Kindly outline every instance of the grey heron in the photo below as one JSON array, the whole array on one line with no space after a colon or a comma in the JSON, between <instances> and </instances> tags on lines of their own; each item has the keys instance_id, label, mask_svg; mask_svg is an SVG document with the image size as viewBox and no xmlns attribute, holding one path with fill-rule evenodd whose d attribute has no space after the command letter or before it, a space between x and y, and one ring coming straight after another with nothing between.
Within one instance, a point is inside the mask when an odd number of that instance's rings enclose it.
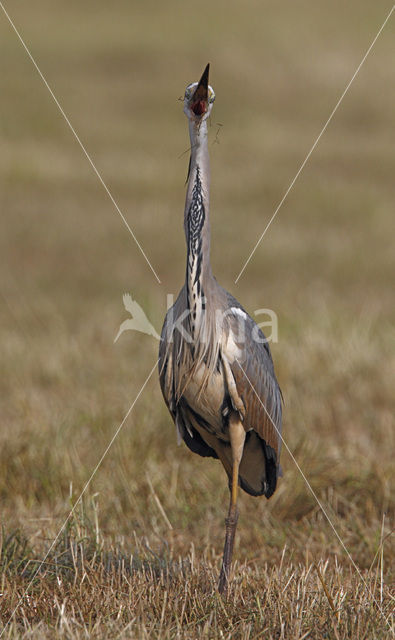
<instances>
[{"instance_id":1,"label":"grey heron","mask_svg":"<svg viewBox=\"0 0 395 640\"><path fill-rule=\"evenodd\" d=\"M238 519L237 496L239 486L250 495L270 497L274 493L280 471L279 459L281 446L282 397L275 374L270 349L263 333L237 300L219 285L213 275L210 262L209 191L210 181L207 122L216 95L208 82L209 68L207 64L200 81L187 86L184 99L184 111L188 119L191 147L184 220L187 250L185 282L173 307L167 312L162 330L159 352L159 371L160 383L165 402L175 423L178 435L192 451L204 457L218 458L222 463L229 479L230 502L226 523L225 544L218 588L221 594L227 591L234 539Z\"/></svg>"}]
</instances>

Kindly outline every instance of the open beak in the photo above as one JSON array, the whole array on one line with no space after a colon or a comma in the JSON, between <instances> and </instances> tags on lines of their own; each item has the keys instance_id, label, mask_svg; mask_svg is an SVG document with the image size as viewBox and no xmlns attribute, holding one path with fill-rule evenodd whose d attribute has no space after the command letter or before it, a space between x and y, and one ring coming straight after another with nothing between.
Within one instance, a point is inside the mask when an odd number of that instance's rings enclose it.
<instances>
[{"instance_id":1,"label":"open beak","mask_svg":"<svg viewBox=\"0 0 395 640\"><path fill-rule=\"evenodd\" d=\"M207 111L208 105L208 92L209 70L209 64L207 64L196 89L190 101L190 107L193 112L197 117L201 117Z\"/></svg>"}]
</instances>

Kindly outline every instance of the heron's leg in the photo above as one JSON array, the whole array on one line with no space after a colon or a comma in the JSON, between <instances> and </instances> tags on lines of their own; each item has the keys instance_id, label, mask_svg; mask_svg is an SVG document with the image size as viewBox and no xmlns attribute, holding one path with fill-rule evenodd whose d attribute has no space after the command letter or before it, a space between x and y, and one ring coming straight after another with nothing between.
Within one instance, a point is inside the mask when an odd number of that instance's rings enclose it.
<instances>
[{"instance_id":1,"label":"heron's leg","mask_svg":"<svg viewBox=\"0 0 395 640\"><path fill-rule=\"evenodd\" d=\"M232 454L232 478L230 490L230 504L227 518L225 519L226 531L224 548L222 564L218 587L219 593L226 594L227 590L231 562L235 535L238 518L237 500L239 473L239 467L242 456L245 439L245 430L238 416L232 414L229 423L229 430Z\"/></svg>"}]
</instances>

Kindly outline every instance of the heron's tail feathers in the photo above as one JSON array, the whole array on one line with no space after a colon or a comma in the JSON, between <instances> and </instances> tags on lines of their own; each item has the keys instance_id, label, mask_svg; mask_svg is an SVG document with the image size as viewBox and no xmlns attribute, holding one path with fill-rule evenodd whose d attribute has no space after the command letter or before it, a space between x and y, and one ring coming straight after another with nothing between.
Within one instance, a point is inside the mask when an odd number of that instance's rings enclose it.
<instances>
[{"instance_id":1,"label":"heron's tail feathers","mask_svg":"<svg viewBox=\"0 0 395 640\"><path fill-rule=\"evenodd\" d=\"M253 431L249 431L246 435L246 439L242 458L239 470L240 485L242 489L251 495L256 496L264 495L268 498L274 493L277 481L277 475L276 456L274 450L270 447Z\"/></svg>"}]
</instances>

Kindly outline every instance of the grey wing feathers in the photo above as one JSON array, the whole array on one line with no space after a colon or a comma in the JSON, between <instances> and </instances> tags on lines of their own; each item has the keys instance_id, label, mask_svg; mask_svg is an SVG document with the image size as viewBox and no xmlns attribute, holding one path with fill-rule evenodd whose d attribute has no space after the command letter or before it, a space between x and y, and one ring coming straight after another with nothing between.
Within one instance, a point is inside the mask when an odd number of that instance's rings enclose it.
<instances>
[{"instance_id":1,"label":"grey wing feathers","mask_svg":"<svg viewBox=\"0 0 395 640\"><path fill-rule=\"evenodd\" d=\"M245 338L244 344L240 343L240 356L230 365L236 384L237 390L244 404L245 412L243 423L246 431L252 428L276 453L277 460L279 460L281 445L282 411L282 400L281 391L276 378L269 346L262 331L257 328L256 324L235 299L228 293L229 304L239 309L245 313Z\"/></svg>"},{"instance_id":2,"label":"grey wing feathers","mask_svg":"<svg viewBox=\"0 0 395 640\"><path fill-rule=\"evenodd\" d=\"M193 411L182 398L177 400L173 363L177 360L180 343L180 335L177 331L174 336L171 324L177 314L179 304L179 298L175 305L166 315L160 338L158 367L160 384L163 396L166 404L176 426L178 437L178 443L182 439L190 450L204 457L208 457L219 458L214 449L208 445L195 428L194 421L199 417L193 415Z\"/></svg>"},{"instance_id":3,"label":"grey wing feathers","mask_svg":"<svg viewBox=\"0 0 395 640\"><path fill-rule=\"evenodd\" d=\"M158 364L160 385L164 399L168 408L172 415L173 419L175 419L175 402L173 384L173 378L171 374L172 368L172 349L168 350L168 343L167 339L168 331L169 314L167 312L161 334L159 348L159 357Z\"/></svg>"}]
</instances>

